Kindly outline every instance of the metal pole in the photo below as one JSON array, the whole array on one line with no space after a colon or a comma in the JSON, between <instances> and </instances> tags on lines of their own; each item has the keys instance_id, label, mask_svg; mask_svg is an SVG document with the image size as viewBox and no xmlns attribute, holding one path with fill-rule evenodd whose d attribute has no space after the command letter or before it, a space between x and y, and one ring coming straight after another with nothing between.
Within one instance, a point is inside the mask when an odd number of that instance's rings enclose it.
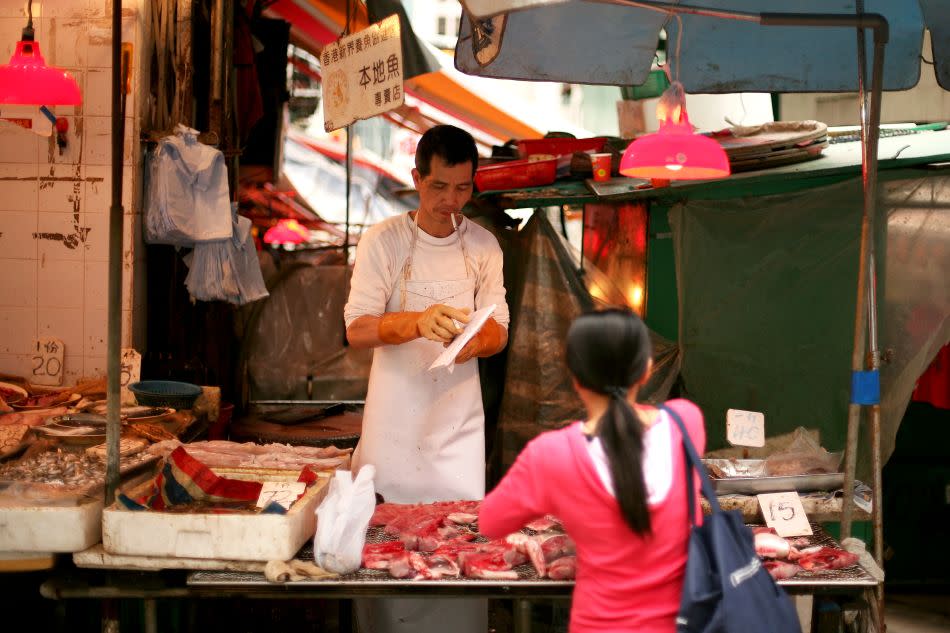
<instances>
[{"instance_id":1,"label":"metal pole","mask_svg":"<svg viewBox=\"0 0 950 633\"><path fill-rule=\"evenodd\" d=\"M345 266L349 264L349 249L350 227L352 171L352 140L353 124L346 125L346 154L345 161L346 183L345 224L344 247L343 252ZM351 12L351 7L350 0L345 0L346 4L346 20L343 33L344 36L350 34Z\"/></svg>"},{"instance_id":2,"label":"metal pole","mask_svg":"<svg viewBox=\"0 0 950 633\"><path fill-rule=\"evenodd\" d=\"M105 495L105 506L113 502L119 482L120 389L121 322L123 245L123 229L124 211L122 205L124 127L124 77L122 60L121 23L122 0L113 0L112 25L112 109L111 198L109 232L108 319L107 352L107 435L106 439L107 455Z\"/></svg>"},{"instance_id":3,"label":"metal pole","mask_svg":"<svg viewBox=\"0 0 950 633\"><path fill-rule=\"evenodd\" d=\"M352 137L353 125L351 124L346 126L346 155L345 159L346 187L345 224L344 247L343 251L344 255L344 265L348 265L349 261L349 240L350 234L351 192L352 170Z\"/></svg>"},{"instance_id":4,"label":"metal pole","mask_svg":"<svg viewBox=\"0 0 950 633\"><path fill-rule=\"evenodd\" d=\"M851 537L854 507L853 494L862 409L860 405L852 402L849 406L849 411L845 450L845 474L843 486L841 538ZM858 72L858 89L862 169L862 190L866 202L868 188L867 167L869 162L868 147L868 97L865 86L867 69L865 36L864 29L859 27L856 31ZM863 274L867 255L864 251L866 226L862 220L862 236L857 285L857 296L852 355L852 371L860 371L864 366L864 358L866 323L862 318L867 316L865 310L867 305L862 293L867 286ZM856 14L863 14L863 0L858 0L856 7ZM863 220L867 218L865 204Z\"/></svg>"},{"instance_id":5,"label":"metal pole","mask_svg":"<svg viewBox=\"0 0 950 633\"><path fill-rule=\"evenodd\" d=\"M868 188L865 200L866 207L865 216L870 215L867 272L869 302L868 306L870 347L869 362L872 371L879 374L880 360L877 325L875 235L877 180L877 153L882 93L884 48L886 44L886 37L882 40L875 31L874 54L868 147ZM870 431L872 470L872 492L873 496L872 521L875 560L883 569L883 490L881 444L881 411L879 400L870 407ZM880 582L875 591L877 601L876 624L879 631L884 631L884 585Z\"/></svg>"},{"instance_id":6,"label":"metal pole","mask_svg":"<svg viewBox=\"0 0 950 633\"><path fill-rule=\"evenodd\" d=\"M515 633L531 633L532 625L532 610L530 600L524 598L515 600L515 625L514 627Z\"/></svg>"}]
</instances>

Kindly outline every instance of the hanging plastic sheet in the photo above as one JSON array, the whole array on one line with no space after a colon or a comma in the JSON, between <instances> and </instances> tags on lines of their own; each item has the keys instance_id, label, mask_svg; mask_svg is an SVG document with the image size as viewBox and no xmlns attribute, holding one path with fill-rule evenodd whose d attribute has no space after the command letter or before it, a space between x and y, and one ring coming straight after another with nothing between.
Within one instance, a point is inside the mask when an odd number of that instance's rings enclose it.
<instances>
[{"instance_id":1,"label":"hanging plastic sheet","mask_svg":"<svg viewBox=\"0 0 950 633\"><path fill-rule=\"evenodd\" d=\"M271 294L267 300L243 309L242 351L251 399L352 400L365 398L373 350L357 350L344 345L345 331L342 314L349 288L350 270L345 266L313 266L302 263L287 263L276 278L269 283Z\"/></svg>"},{"instance_id":2,"label":"hanging plastic sheet","mask_svg":"<svg viewBox=\"0 0 950 633\"><path fill-rule=\"evenodd\" d=\"M251 221L243 216L237 216L232 230L233 236L223 240L196 243L193 251L183 258L190 269L184 282L193 300L209 301L222 300L240 306L263 298L268 295L263 279L254 241L250 233Z\"/></svg>"},{"instance_id":3,"label":"hanging plastic sheet","mask_svg":"<svg viewBox=\"0 0 950 633\"><path fill-rule=\"evenodd\" d=\"M148 194L145 223L145 240L150 243L190 247L199 242L226 239L232 237L232 216L228 190L227 170L222 152L197 141L198 131L179 124L173 134L162 138L150 156Z\"/></svg>"},{"instance_id":4,"label":"hanging plastic sheet","mask_svg":"<svg viewBox=\"0 0 950 633\"><path fill-rule=\"evenodd\" d=\"M509 289L509 305L513 307L508 349L505 388L499 416L497 436L490 462L495 476L499 475L509 467L527 442L543 431L561 427L584 417L584 408L573 389L564 357L564 344L570 323L583 312L608 305L624 305L623 295L610 278L586 261L583 277L578 273L576 255L554 229L543 213L536 212L511 245L518 255L512 258L513 270L505 275L516 279ZM679 363L676 345L651 332L654 348L654 372L648 384L641 389L640 400L658 402L666 398L678 373ZM598 287L598 300L591 296L588 287Z\"/></svg>"},{"instance_id":5,"label":"hanging plastic sheet","mask_svg":"<svg viewBox=\"0 0 950 633\"><path fill-rule=\"evenodd\" d=\"M724 200L688 200L669 212L674 234L680 319L679 330L686 395L697 402L705 413L709 449L724 445L726 409L735 408L765 412L767 435L780 435L801 426L820 429L822 445L833 452L844 448L850 384L861 207L861 181L857 178L839 184L779 195ZM946 213L950 200L950 177L935 172L930 177L919 177L920 172L887 172L882 184L880 233L878 254L879 286L880 346L888 359L882 369L882 455L886 461L893 450L895 437L916 380L950 335L950 290L946 282L950 253L950 230ZM859 443L859 478L870 472L866 439Z\"/></svg>"}]
</instances>

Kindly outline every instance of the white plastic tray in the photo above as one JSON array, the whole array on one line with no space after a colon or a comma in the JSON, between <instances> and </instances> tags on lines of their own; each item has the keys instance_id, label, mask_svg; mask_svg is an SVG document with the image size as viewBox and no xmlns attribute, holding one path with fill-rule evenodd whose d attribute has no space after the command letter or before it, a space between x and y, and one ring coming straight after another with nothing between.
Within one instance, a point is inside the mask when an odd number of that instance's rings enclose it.
<instances>
[{"instance_id":1,"label":"white plastic tray","mask_svg":"<svg viewBox=\"0 0 950 633\"><path fill-rule=\"evenodd\" d=\"M111 554L256 561L289 560L314 533L316 522L315 509L327 492L331 472L321 472L319 481L283 515L270 514L248 515L226 514L181 514L145 511L131 511L111 506L102 513L102 538L105 551ZM259 480L283 481L296 479L299 473L285 470L283 476L270 472ZM147 489L147 483L131 491L133 497L141 495ZM226 476L235 477L235 471L228 471Z\"/></svg>"},{"instance_id":2,"label":"white plastic tray","mask_svg":"<svg viewBox=\"0 0 950 633\"><path fill-rule=\"evenodd\" d=\"M37 505L11 506L0 507L0 551L21 552L53 552L68 553L81 551L98 542L101 535L102 500L90 498L83 503L75 506L46 507Z\"/></svg>"}]
</instances>

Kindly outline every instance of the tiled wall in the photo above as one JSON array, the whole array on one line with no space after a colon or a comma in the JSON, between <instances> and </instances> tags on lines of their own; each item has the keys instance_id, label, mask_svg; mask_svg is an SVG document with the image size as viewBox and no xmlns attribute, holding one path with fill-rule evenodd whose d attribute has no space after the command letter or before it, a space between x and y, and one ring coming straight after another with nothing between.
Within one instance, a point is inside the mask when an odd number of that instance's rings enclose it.
<instances>
[{"instance_id":1,"label":"tiled wall","mask_svg":"<svg viewBox=\"0 0 950 633\"><path fill-rule=\"evenodd\" d=\"M69 119L68 146L61 154L55 140L0 122L0 372L30 377L30 343L39 336L54 336L65 342L65 384L106 373L109 207L111 203L111 0L45 0L32 3L36 38L47 64L67 69L78 82L84 98L81 106L55 106L54 113ZM122 41L133 43L133 86L126 107L123 191L124 218L122 344L142 349L145 317L144 250L141 244L141 161L139 138L139 86L146 86L140 75L147 0L124 0ZM0 0L0 58L6 63L26 23L26 1Z\"/></svg>"}]
</instances>

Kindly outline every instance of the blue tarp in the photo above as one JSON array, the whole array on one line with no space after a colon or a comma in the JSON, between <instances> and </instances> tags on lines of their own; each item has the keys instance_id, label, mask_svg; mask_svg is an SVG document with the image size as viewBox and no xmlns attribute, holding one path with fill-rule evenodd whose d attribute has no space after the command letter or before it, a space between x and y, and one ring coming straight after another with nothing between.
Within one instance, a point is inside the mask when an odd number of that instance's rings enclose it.
<instances>
[{"instance_id":1,"label":"blue tarp","mask_svg":"<svg viewBox=\"0 0 950 633\"><path fill-rule=\"evenodd\" d=\"M468 74L499 78L609 85L639 85L645 81L653 63L661 28L666 28L671 73L677 74L689 93L782 92L854 92L858 87L856 34L854 28L765 26L752 22L683 14L680 21L667 14L644 8L575 0L537 6L483 20L464 13L456 53L456 68ZM933 34L938 77L942 86L950 86L950 4L945 0L865 0L864 11L881 14L888 20L890 32L884 58L884 90L907 90L918 83L925 16ZM684 0L678 4L752 13L775 12L855 14L855 0L800 0L792 5L766 0ZM517 0L482 1L462 0L468 10L483 10L487 6L503 7ZM871 30L867 30L868 72L872 58ZM677 64L676 40L681 42Z\"/></svg>"}]
</instances>

